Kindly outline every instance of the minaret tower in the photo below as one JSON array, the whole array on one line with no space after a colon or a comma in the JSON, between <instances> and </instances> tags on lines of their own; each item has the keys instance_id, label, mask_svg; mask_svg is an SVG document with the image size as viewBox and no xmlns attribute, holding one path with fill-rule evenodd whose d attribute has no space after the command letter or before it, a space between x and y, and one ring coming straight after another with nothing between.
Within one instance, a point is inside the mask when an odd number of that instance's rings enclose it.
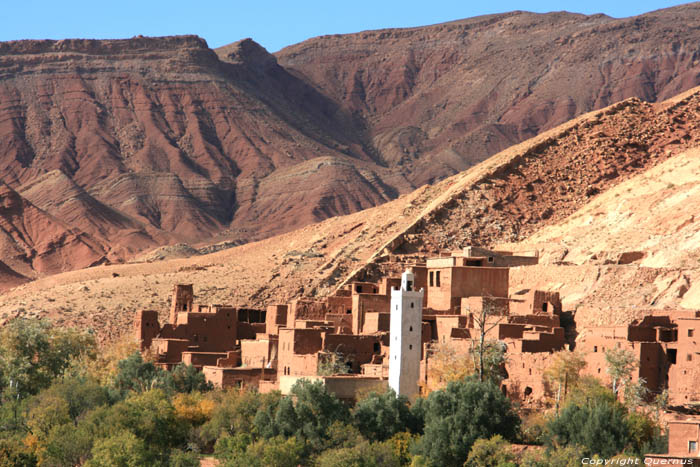
<instances>
[{"instance_id":1,"label":"minaret tower","mask_svg":"<svg viewBox=\"0 0 700 467\"><path fill-rule=\"evenodd\" d=\"M390 341L389 386L399 395L404 395L410 398L418 395L418 385L420 369L421 352L422 308L424 290L416 291L413 272L409 269L402 274L401 286L399 290L391 288Z\"/></svg>"}]
</instances>

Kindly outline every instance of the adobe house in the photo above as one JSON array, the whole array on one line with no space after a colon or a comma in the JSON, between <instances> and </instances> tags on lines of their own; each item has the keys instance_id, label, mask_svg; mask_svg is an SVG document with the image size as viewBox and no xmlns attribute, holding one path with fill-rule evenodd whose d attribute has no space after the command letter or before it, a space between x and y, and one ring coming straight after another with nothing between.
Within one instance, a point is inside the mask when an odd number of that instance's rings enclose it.
<instances>
[{"instance_id":1,"label":"adobe house","mask_svg":"<svg viewBox=\"0 0 700 467\"><path fill-rule=\"evenodd\" d=\"M182 361L202 369L207 379L218 386L255 387L262 391L283 390L299 378L321 378L345 398L354 394L349 388L360 390L377 384L386 386L390 375L392 293L401 291L401 277L384 277L378 282L352 282L325 298L298 298L286 304L269 305L264 311L220 306L195 305L192 285L175 285L168 323L159 326L157 311L144 311L137 313L136 330L143 349L152 348L161 366L168 368ZM434 341L446 342L466 352L480 332L478 319L484 310L488 310L488 338L500 340L509 351L509 387L505 389L515 397L543 392L529 379L541 374L545 355L563 347L563 332L559 324L560 303L558 295L539 291L526 291L508 299L508 264L535 264L536 256L519 259L510 254L471 248L452 253L450 257L430 258L426 264L412 265L411 292L424 288L411 332L416 341L406 344L416 358L420 380L427 378L429 365L427 346ZM340 358L348 374L319 377L319 367L330 358Z\"/></svg>"},{"instance_id":2,"label":"adobe house","mask_svg":"<svg viewBox=\"0 0 700 467\"><path fill-rule=\"evenodd\" d=\"M700 329L700 312L692 310L652 310L644 318L636 320L626 326L602 327L593 327L582 330L576 345L586 353L587 366L583 371L600 378L609 383L610 380L606 370L605 351L611 348L624 348L633 352L638 365L632 377L632 382L644 378L648 388L654 395L668 388L669 404L679 406L700 403L700 371L697 366L700 355L700 343L696 336Z\"/></svg>"},{"instance_id":3,"label":"adobe house","mask_svg":"<svg viewBox=\"0 0 700 467\"><path fill-rule=\"evenodd\" d=\"M260 318L261 312L257 311L241 310L228 306L215 305L207 306L193 304L193 289L191 284L174 286L169 316L169 322L160 327L158 320L158 312L143 310L137 312L135 322L137 336L140 340L142 350L151 349L156 356L156 364L167 369L183 361L199 367L214 362L219 358L224 357L229 350L235 350L239 334L251 334L252 324L246 321L239 321L239 317L248 318L252 314ZM256 332L252 332L254 338Z\"/></svg>"},{"instance_id":4,"label":"adobe house","mask_svg":"<svg viewBox=\"0 0 700 467\"><path fill-rule=\"evenodd\" d=\"M700 419L695 418L680 420L672 420L668 422L668 453L662 454L647 454L645 457L645 465L685 465L700 466Z\"/></svg>"},{"instance_id":5,"label":"adobe house","mask_svg":"<svg viewBox=\"0 0 700 467\"><path fill-rule=\"evenodd\" d=\"M431 258L427 260L426 265L428 272L428 282L426 291L427 299L426 308L436 313L458 314L462 298L475 297L508 297L508 269L482 266L467 266L470 258L450 257L441 258Z\"/></svg>"}]
</instances>

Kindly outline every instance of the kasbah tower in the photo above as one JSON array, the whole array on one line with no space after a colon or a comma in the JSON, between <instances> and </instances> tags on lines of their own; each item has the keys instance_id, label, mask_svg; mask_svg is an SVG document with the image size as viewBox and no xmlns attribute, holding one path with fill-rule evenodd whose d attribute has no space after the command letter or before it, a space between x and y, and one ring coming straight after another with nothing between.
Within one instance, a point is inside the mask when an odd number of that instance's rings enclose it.
<instances>
[{"instance_id":1,"label":"kasbah tower","mask_svg":"<svg viewBox=\"0 0 700 467\"><path fill-rule=\"evenodd\" d=\"M418 382L420 374L421 350L422 308L424 290L416 291L414 287L415 282L413 272L409 269L402 274L400 289L392 288L390 306L390 351L389 374L389 386L399 395L404 395L412 399L418 395L419 391Z\"/></svg>"}]
</instances>

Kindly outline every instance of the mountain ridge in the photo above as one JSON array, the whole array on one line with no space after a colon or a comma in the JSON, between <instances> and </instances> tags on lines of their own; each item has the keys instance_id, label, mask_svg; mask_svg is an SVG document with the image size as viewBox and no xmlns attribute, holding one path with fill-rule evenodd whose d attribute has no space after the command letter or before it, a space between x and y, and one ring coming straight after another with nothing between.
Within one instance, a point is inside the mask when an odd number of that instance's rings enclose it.
<instances>
[{"instance_id":1,"label":"mountain ridge","mask_svg":"<svg viewBox=\"0 0 700 467\"><path fill-rule=\"evenodd\" d=\"M321 220L379 205L460 172L507 147L587 111L632 96L654 101L700 84L700 6L692 4L619 20L601 15L509 13L413 28L318 37L272 54L249 38L213 50L197 36L111 40L32 40L0 44L0 180L48 214L67 222L71 231L90 237L107 262L121 263L155 248L186 242L197 246L222 242L237 244L277 235ZM46 275L20 254L0 257L9 268L29 279ZM66 255L66 271L87 263L76 255ZM52 201L50 193L69 199L65 204Z\"/></svg>"}]
</instances>

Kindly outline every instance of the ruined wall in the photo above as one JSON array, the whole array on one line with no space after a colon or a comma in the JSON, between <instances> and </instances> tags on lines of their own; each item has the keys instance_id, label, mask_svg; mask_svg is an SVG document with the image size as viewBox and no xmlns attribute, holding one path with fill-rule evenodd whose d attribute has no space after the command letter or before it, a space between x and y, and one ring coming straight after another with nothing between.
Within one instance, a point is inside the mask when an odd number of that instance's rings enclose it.
<instances>
[{"instance_id":1,"label":"ruined wall","mask_svg":"<svg viewBox=\"0 0 700 467\"><path fill-rule=\"evenodd\" d=\"M361 364L373 362L373 355L381 355L381 342L379 336L371 335L350 335L326 334L323 341L323 350L329 352L336 352L340 353L345 357L347 361L351 362L353 371L359 373Z\"/></svg>"},{"instance_id":2,"label":"ruined wall","mask_svg":"<svg viewBox=\"0 0 700 467\"><path fill-rule=\"evenodd\" d=\"M529 290L523 294L515 294L511 296L512 300L510 306L510 314L515 315L527 315L536 313L561 314L562 308L560 297L558 292L550 292L538 290Z\"/></svg>"},{"instance_id":3,"label":"ruined wall","mask_svg":"<svg viewBox=\"0 0 700 467\"><path fill-rule=\"evenodd\" d=\"M468 317L461 315L440 315L435 317L437 335L435 337L440 343L446 343L451 337L453 328L466 328L469 322Z\"/></svg>"},{"instance_id":4,"label":"ruined wall","mask_svg":"<svg viewBox=\"0 0 700 467\"><path fill-rule=\"evenodd\" d=\"M385 313L373 312L365 313L364 325L361 333L369 334L379 332L388 332L390 328L390 313L384 312Z\"/></svg>"},{"instance_id":5,"label":"ruined wall","mask_svg":"<svg viewBox=\"0 0 700 467\"><path fill-rule=\"evenodd\" d=\"M134 324L135 333L137 338L140 343L140 350L144 351L150 347L152 342L152 339L156 337L160 331L160 326L158 320L158 315L157 311L147 310L141 310L136 312Z\"/></svg>"},{"instance_id":6,"label":"ruined wall","mask_svg":"<svg viewBox=\"0 0 700 467\"><path fill-rule=\"evenodd\" d=\"M168 369L181 362L183 352L188 350L189 341L185 339L176 339L154 338L151 345L151 349L156 357L156 362L161 366Z\"/></svg>"},{"instance_id":7,"label":"ruined wall","mask_svg":"<svg viewBox=\"0 0 700 467\"><path fill-rule=\"evenodd\" d=\"M209 352L196 352L184 351L181 355L181 362L186 365L191 365L201 369L204 366L215 366L220 359L227 357L227 353Z\"/></svg>"},{"instance_id":8,"label":"ruined wall","mask_svg":"<svg viewBox=\"0 0 700 467\"><path fill-rule=\"evenodd\" d=\"M171 301L171 306L169 316L169 322L175 325L177 313L193 311L192 305L194 296L192 284L178 284L173 287L173 293Z\"/></svg>"},{"instance_id":9,"label":"ruined wall","mask_svg":"<svg viewBox=\"0 0 700 467\"><path fill-rule=\"evenodd\" d=\"M293 327L297 320L315 320L324 321L327 310L326 301L313 300L307 299L295 299L289 303L287 319L286 322L288 327Z\"/></svg>"},{"instance_id":10,"label":"ruined wall","mask_svg":"<svg viewBox=\"0 0 700 467\"><path fill-rule=\"evenodd\" d=\"M551 397L551 392L544 380L544 372L551 363L551 354L547 353L519 353L514 345L509 344L507 348L506 371L508 376L503 383L505 387L507 396L518 402L525 403L530 406L535 405L541 405L547 397Z\"/></svg>"},{"instance_id":11,"label":"ruined wall","mask_svg":"<svg viewBox=\"0 0 700 467\"><path fill-rule=\"evenodd\" d=\"M271 380L275 378L275 370L256 368L222 368L207 366L202 370L206 380L212 383L215 387L222 388L257 389L261 380Z\"/></svg>"},{"instance_id":12,"label":"ruined wall","mask_svg":"<svg viewBox=\"0 0 700 467\"><path fill-rule=\"evenodd\" d=\"M287 322L288 305L268 305L266 311L266 333L272 335L277 335L280 327L286 327Z\"/></svg>"},{"instance_id":13,"label":"ruined wall","mask_svg":"<svg viewBox=\"0 0 700 467\"><path fill-rule=\"evenodd\" d=\"M353 334L362 334L365 321L365 314L369 312L389 313L390 303L390 297L385 295L373 294L353 294L352 299L352 330Z\"/></svg>"}]
</instances>

